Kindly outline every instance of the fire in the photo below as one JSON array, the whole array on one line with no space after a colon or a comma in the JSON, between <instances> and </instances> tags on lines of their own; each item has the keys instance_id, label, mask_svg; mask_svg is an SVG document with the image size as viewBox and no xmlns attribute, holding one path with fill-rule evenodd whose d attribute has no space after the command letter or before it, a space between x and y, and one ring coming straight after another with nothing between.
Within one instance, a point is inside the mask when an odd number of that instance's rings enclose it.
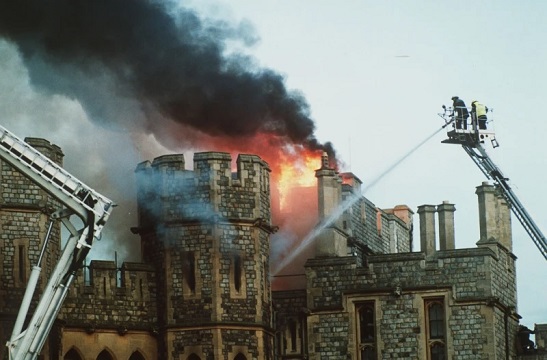
<instances>
[{"instance_id":1,"label":"fire","mask_svg":"<svg viewBox=\"0 0 547 360\"><path fill-rule=\"evenodd\" d=\"M321 150L311 150L302 145L291 143L289 139L266 133L259 133L242 138L225 137L221 136L217 137L198 132L193 129L185 127L181 132L181 136L191 139L196 151L200 148L204 151L229 151L234 158L241 153L258 155L268 163L272 171L271 176L272 206L276 214L276 204L282 212L289 204L289 199L291 191L296 188L312 187L316 186L315 170L321 167Z\"/></svg>"},{"instance_id":2,"label":"fire","mask_svg":"<svg viewBox=\"0 0 547 360\"><path fill-rule=\"evenodd\" d=\"M279 166L278 173L275 177L277 186L279 191L279 202L281 210L285 209L288 204L288 197L292 189L306 187L316 187L315 170L319 168L320 164L320 154L307 151L304 151L296 156L292 155L282 155L279 161Z\"/></svg>"}]
</instances>

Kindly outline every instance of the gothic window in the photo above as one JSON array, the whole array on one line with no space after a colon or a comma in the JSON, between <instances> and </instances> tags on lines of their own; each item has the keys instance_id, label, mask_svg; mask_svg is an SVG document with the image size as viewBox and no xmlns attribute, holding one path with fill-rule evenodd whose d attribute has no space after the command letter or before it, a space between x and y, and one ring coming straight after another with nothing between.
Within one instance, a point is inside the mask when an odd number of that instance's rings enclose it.
<instances>
[{"instance_id":1,"label":"gothic window","mask_svg":"<svg viewBox=\"0 0 547 360\"><path fill-rule=\"evenodd\" d=\"M97 356L96 360L114 360L113 356L105 349Z\"/></svg>"},{"instance_id":2,"label":"gothic window","mask_svg":"<svg viewBox=\"0 0 547 360\"><path fill-rule=\"evenodd\" d=\"M129 358L129 360L145 360L144 356L138 351L136 351L132 353L132 354Z\"/></svg>"},{"instance_id":3,"label":"gothic window","mask_svg":"<svg viewBox=\"0 0 547 360\"><path fill-rule=\"evenodd\" d=\"M376 336L375 313L375 305L373 301L369 301L357 305L358 323L357 335L358 333L359 359L362 360L371 360L376 359Z\"/></svg>"},{"instance_id":4,"label":"gothic window","mask_svg":"<svg viewBox=\"0 0 547 360\"><path fill-rule=\"evenodd\" d=\"M190 354L192 355L188 356L187 360L201 360L199 356L195 354Z\"/></svg>"},{"instance_id":5,"label":"gothic window","mask_svg":"<svg viewBox=\"0 0 547 360\"><path fill-rule=\"evenodd\" d=\"M63 360L83 360L83 359L75 348L71 348L65 355L63 358Z\"/></svg>"},{"instance_id":6,"label":"gothic window","mask_svg":"<svg viewBox=\"0 0 547 360\"><path fill-rule=\"evenodd\" d=\"M237 354L234 358L234 360L247 360L247 358L242 354L241 353Z\"/></svg>"},{"instance_id":7,"label":"gothic window","mask_svg":"<svg viewBox=\"0 0 547 360\"><path fill-rule=\"evenodd\" d=\"M196 290L196 284L195 261L195 252L183 252L183 275L185 283L189 290L194 294Z\"/></svg>"},{"instance_id":8,"label":"gothic window","mask_svg":"<svg viewBox=\"0 0 547 360\"><path fill-rule=\"evenodd\" d=\"M426 316L427 338L429 353L429 360L446 360L446 342L445 319L444 301L441 297L440 299L429 299L425 301Z\"/></svg>"}]
</instances>

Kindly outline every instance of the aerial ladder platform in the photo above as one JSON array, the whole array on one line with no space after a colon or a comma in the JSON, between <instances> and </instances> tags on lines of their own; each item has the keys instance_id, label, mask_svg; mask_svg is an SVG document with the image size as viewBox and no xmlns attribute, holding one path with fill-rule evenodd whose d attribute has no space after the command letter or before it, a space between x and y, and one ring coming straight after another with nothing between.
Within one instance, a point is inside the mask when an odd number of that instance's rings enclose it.
<instances>
[{"instance_id":1,"label":"aerial ladder platform","mask_svg":"<svg viewBox=\"0 0 547 360\"><path fill-rule=\"evenodd\" d=\"M49 334L66 296L69 288L92 246L95 239L100 239L102 230L109 217L114 204L111 200L89 187L44 155L0 125L0 158L24 175L58 201L62 206L51 215L51 221L36 265L32 268L17 318L10 338L6 345L8 347L9 359L18 360L29 360L37 358ZM43 258L54 221L61 221L68 231L69 235L60 257L53 271L30 319L27 318L28 313L41 271L40 264ZM77 217L75 222L73 215Z\"/></svg>"},{"instance_id":2,"label":"aerial ladder platform","mask_svg":"<svg viewBox=\"0 0 547 360\"><path fill-rule=\"evenodd\" d=\"M483 146L486 143L490 143L494 149L499 146L494 133L491 129L480 129L474 112L470 111L471 124L466 124L465 128L457 128L456 115L453 108L448 108L443 105L444 112L439 114L445 121L443 128L451 125L452 129L447 132L448 138L442 141L442 143L461 145L468 155L488 179L493 181L500 192L510 206L511 210L533 241L545 259L547 260L547 240L539 228L513 191L508 183L509 179L505 177L499 168L491 159ZM457 119L459 120L467 122L467 119Z\"/></svg>"}]
</instances>

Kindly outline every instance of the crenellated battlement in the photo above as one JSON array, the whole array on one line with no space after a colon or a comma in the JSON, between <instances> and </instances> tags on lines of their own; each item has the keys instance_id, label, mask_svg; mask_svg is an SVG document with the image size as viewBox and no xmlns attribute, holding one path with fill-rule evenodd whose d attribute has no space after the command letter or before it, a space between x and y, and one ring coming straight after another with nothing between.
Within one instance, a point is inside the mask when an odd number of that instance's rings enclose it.
<instances>
[{"instance_id":1,"label":"crenellated battlement","mask_svg":"<svg viewBox=\"0 0 547 360\"><path fill-rule=\"evenodd\" d=\"M260 218L270 222L270 169L267 163L257 156L244 154L239 155L236 162L236 172L232 172L232 159L230 153L218 152L203 152L194 154L194 170L185 170L185 160L183 155L167 155L156 158L151 162L147 161L139 164L136 169L138 189L138 200L141 211L139 217L141 227L145 227L152 221L160 219L164 222L197 221L214 218L224 218L228 220L254 220Z\"/></svg>"},{"instance_id":2,"label":"crenellated battlement","mask_svg":"<svg viewBox=\"0 0 547 360\"><path fill-rule=\"evenodd\" d=\"M138 329L151 329L157 320L156 305L156 277L153 267L146 264L125 262L119 269L113 261L93 260L85 270L79 272L69 293L61 311L60 316L68 326L79 326L107 328L116 328L120 327Z\"/></svg>"}]
</instances>

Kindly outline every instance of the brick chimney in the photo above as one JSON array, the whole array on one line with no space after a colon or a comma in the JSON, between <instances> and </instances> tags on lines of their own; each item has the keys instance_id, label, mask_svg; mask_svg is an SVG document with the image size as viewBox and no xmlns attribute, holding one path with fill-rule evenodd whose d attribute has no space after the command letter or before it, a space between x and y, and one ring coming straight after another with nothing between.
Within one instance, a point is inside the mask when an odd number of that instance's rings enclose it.
<instances>
[{"instance_id":1,"label":"brick chimney","mask_svg":"<svg viewBox=\"0 0 547 360\"><path fill-rule=\"evenodd\" d=\"M443 203L437 206L438 217L439 223L439 246L440 250L450 250L455 249L455 227L454 218L455 206L447 201L443 201Z\"/></svg>"},{"instance_id":2,"label":"brick chimney","mask_svg":"<svg viewBox=\"0 0 547 360\"><path fill-rule=\"evenodd\" d=\"M433 205L422 205L418 207L418 211L420 227L420 235L421 251L427 255L431 255L436 251L435 244L435 217L436 207Z\"/></svg>"}]
</instances>

